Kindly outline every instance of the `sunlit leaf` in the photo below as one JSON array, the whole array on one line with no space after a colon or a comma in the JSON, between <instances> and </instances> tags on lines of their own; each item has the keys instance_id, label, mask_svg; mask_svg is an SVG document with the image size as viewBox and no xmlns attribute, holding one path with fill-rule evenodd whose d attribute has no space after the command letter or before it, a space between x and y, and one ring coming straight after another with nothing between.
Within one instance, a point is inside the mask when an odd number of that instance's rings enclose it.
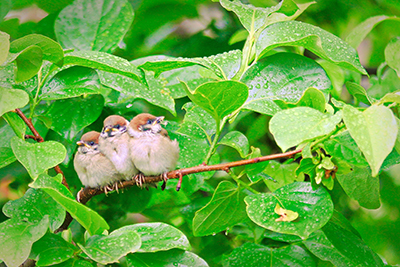
<instances>
[{"instance_id":1,"label":"sunlit leaf","mask_svg":"<svg viewBox=\"0 0 400 267\"><path fill-rule=\"evenodd\" d=\"M186 266L207 267L209 266L204 260L195 254L188 251L177 250L162 251L154 253L139 253L129 254L127 257L127 267L136 267L159 266Z\"/></svg>"},{"instance_id":2,"label":"sunlit leaf","mask_svg":"<svg viewBox=\"0 0 400 267\"><path fill-rule=\"evenodd\" d=\"M388 44L385 49L385 58L388 65L396 71L399 78L400 78L400 38L396 37L391 40Z\"/></svg>"},{"instance_id":3,"label":"sunlit leaf","mask_svg":"<svg viewBox=\"0 0 400 267\"><path fill-rule=\"evenodd\" d=\"M246 136L240 132L236 131L232 131L223 136L223 138L217 144L229 146L237 150L242 158L245 158L249 152L249 142Z\"/></svg>"},{"instance_id":4,"label":"sunlit leaf","mask_svg":"<svg viewBox=\"0 0 400 267\"><path fill-rule=\"evenodd\" d=\"M10 41L9 43L10 35L4 32L0 32L0 65L1 65L6 61L8 54L10 46ZM1 18L3 17L1 16L0 16Z\"/></svg>"}]
</instances>

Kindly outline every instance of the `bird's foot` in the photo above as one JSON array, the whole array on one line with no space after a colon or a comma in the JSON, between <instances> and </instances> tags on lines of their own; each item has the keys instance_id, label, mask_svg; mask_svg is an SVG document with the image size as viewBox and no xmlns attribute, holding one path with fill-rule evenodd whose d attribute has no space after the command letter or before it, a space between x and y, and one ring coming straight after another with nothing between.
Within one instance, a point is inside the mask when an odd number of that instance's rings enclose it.
<instances>
[{"instance_id":1,"label":"bird's foot","mask_svg":"<svg viewBox=\"0 0 400 267\"><path fill-rule=\"evenodd\" d=\"M182 180L183 176L181 172L178 171L177 173L179 178L176 189L176 191L179 191L181 188Z\"/></svg>"},{"instance_id":2,"label":"bird's foot","mask_svg":"<svg viewBox=\"0 0 400 267\"><path fill-rule=\"evenodd\" d=\"M163 180L163 184L161 186L162 191L163 191L165 190L167 181L168 181L167 172L164 173L160 175Z\"/></svg>"},{"instance_id":3,"label":"bird's foot","mask_svg":"<svg viewBox=\"0 0 400 267\"><path fill-rule=\"evenodd\" d=\"M145 178L144 174L140 173L138 174L133 178L136 183L137 186L141 188L143 188L143 186L145 183Z\"/></svg>"},{"instance_id":4,"label":"bird's foot","mask_svg":"<svg viewBox=\"0 0 400 267\"><path fill-rule=\"evenodd\" d=\"M114 190L113 186L105 185L107 186L105 186L102 188L105 194L106 195L108 195L106 194Z\"/></svg>"}]
</instances>

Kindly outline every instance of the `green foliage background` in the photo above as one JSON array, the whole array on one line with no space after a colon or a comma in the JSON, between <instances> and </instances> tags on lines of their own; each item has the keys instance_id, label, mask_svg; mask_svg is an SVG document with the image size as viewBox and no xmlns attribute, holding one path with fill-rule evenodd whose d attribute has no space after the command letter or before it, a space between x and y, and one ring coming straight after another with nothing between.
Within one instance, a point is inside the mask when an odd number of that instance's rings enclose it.
<instances>
[{"instance_id":1,"label":"green foliage background","mask_svg":"<svg viewBox=\"0 0 400 267\"><path fill-rule=\"evenodd\" d=\"M28 258L36 260L38 266L93 266L96 262L116 266L169 266L172 262L194 266L272 266L379 266L400 264L400 202L399 147L400 31L400 4L395 1L326 0L311 4L306 1L251 1L245 2L222 0L218 3L207 1L72 0L50 1L4 0L0 7L0 172L0 258L10 266L17 266ZM303 152L294 159L273 161L234 168L230 175L222 172L192 174L183 178L182 191L175 192L176 180L169 180L167 190L130 188L121 193L94 196L85 207L74 200L81 184L73 168L72 160L80 135L91 130L100 131L105 117L117 113L128 119L143 112L166 116L171 138L179 141L181 150L179 168L233 161L281 152L294 147L302 148ZM46 142L38 144L22 137L32 133L12 110L19 108L30 118ZM18 10L34 5L46 12L46 16L35 21L13 18ZM276 205L298 213L299 219L279 223ZM69 230L57 235L53 232L64 222L65 210L75 217ZM72 191L65 188L52 168L59 164Z\"/></svg>"}]
</instances>

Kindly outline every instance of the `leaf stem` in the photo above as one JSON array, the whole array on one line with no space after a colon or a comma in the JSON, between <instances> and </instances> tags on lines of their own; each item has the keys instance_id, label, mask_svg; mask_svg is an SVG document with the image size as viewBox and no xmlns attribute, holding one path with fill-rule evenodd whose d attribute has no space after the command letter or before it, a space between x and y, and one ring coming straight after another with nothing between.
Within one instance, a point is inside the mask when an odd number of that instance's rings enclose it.
<instances>
[{"instance_id":1,"label":"leaf stem","mask_svg":"<svg viewBox=\"0 0 400 267\"><path fill-rule=\"evenodd\" d=\"M255 194L259 194L259 192L249 186L248 184L241 180L240 179L232 170L229 170L228 174L232 177L232 179L236 181L240 186L242 186L251 192Z\"/></svg>"},{"instance_id":2,"label":"leaf stem","mask_svg":"<svg viewBox=\"0 0 400 267\"><path fill-rule=\"evenodd\" d=\"M216 132L214 136L214 138L211 144L210 143L210 148L207 155L204 160L203 162L207 165L211 157L215 152L215 148L217 144L222 131L228 118L228 116L225 116L220 123L217 123L217 127Z\"/></svg>"}]
</instances>

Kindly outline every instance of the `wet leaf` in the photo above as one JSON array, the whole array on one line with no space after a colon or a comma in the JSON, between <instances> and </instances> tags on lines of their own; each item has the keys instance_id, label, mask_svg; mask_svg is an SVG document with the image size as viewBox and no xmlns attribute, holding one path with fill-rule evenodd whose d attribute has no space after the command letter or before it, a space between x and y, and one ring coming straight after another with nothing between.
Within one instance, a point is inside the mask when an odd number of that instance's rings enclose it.
<instances>
[{"instance_id":1,"label":"wet leaf","mask_svg":"<svg viewBox=\"0 0 400 267\"><path fill-rule=\"evenodd\" d=\"M237 150L242 158L245 158L249 153L249 141L248 141L246 136L240 132L236 131L232 131L223 136L223 138L217 143L220 145L224 145L229 146Z\"/></svg>"},{"instance_id":2,"label":"wet leaf","mask_svg":"<svg viewBox=\"0 0 400 267\"><path fill-rule=\"evenodd\" d=\"M250 164L245 166L245 170L246 174L251 182L254 183L260 180L265 178L268 179L269 177L263 172L269 163L268 161L263 161L265 162L254 163L256 164ZM260 149L252 146L251 151L247 159L256 158L261 157L262 155Z\"/></svg>"},{"instance_id":3,"label":"wet leaf","mask_svg":"<svg viewBox=\"0 0 400 267\"><path fill-rule=\"evenodd\" d=\"M9 58L10 62L15 60L17 67L15 74L15 80L17 83L24 82L30 79L38 73L42 65L43 53L40 47L32 45L17 53L13 54L9 53Z\"/></svg>"},{"instance_id":4,"label":"wet leaf","mask_svg":"<svg viewBox=\"0 0 400 267\"><path fill-rule=\"evenodd\" d=\"M29 100L29 96L28 95L25 91L17 89L10 89L2 87L0 87L0 116L3 116L4 113L14 110L17 108L21 108L28 104Z\"/></svg>"},{"instance_id":5,"label":"wet leaf","mask_svg":"<svg viewBox=\"0 0 400 267\"><path fill-rule=\"evenodd\" d=\"M346 81L346 87L351 95L352 95L359 101L364 103L368 105L372 104L373 102L368 95L365 89L360 85L356 83L348 81L347 83Z\"/></svg>"},{"instance_id":6,"label":"wet leaf","mask_svg":"<svg viewBox=\"0 0 400 267\"><path fill-rule=\"evenodd\" d=\"M17 136L22 139L26 138L25 137L26 131L26 125L19 115L13 112L9 112L3 115L3 117L9 126L10 125L14 132L16 136Z\"/></svg>"},{"instance_id":7,"label":"wet leaf","mask_svg":"<svg viewBox=\"0 0 400 267\"><path fill-rule=\"evenodd\" d=\"M0 259L3 260L6 265L10 267L15 267L19 266L27 259L29 255L31 250L32 244L41 238L46 232L48 228L49 220L48 216L46 214L41 220L34 223L30 222L21 221L18 219L10 219L5 221L0 224Z\"/></svg>"},{"instance_id":8,"label":"wet leaf","mask_svg":"<svg viewBox=\"0 0 400 267\"><path fill-rule=\"evenodd\" d=\"M82 129L91 124L99 117L102 111L104 103L104 98L100 95L93 95L85 98L82 97L66 99L53 102L47 112L40 119L50 128L61 135L64 138L71 141ZM66 113L65 110L73 110L73 112Z\"/></svg>"},{"instance_id":9,"label":"wet leaf","mask_svg":"<svg viewBox=\"0 0 400 267\"><path fill-rule=\"evenodd\" d=\"M92 259L97 262L105 265L111 263L116 262L122 257L130 253L136 252L140 248L141 244L141 240L139 235L135 231L128 228L121 229L117 229L109 235L95 235L90 237L87 241L85 246L78 244L82 251Z\"/></svg>"},{"instance_id":10,"label":"wet leaf","mask_svg":"<svg viewBox=\"0 0 400 267\"><path fill-rule=\"evenodd\" d=\"M244 196L241 192L240 188L227 181L223 181L218 185L210 202L203 208L197 211L193 219L193 232L195 236L204 236L214 234L224 230L242 221L246 218L245 207L243 200Z\"/></svg>"},{"instance_id":11,"label":"wet leaf","mask_svg":"<svg viewBox=\"0 0 400 267\"><path fill-rule=\"evenodd\" d=\"M363 112L361 112L350 106L346 105L343 110L343 119L351 135L364 155L371 168L373 177L376 177L383 162L393 148L397 137L398 127L394 116L391 110L384 106L376 106L374 105L370 107Z\"/></svg>"},{"instance_id":12,"label":"wet leaf","mask_svg":"<svg viewBox=\"0 0 400 267\"><path fill-rule=\"evenodd\" d=\"M310 140L314 138L328 134L334 130L336 126L342 119L342 112L340 111L334 115L324 114L314 109L306 107L299 107L281 111L275 114L270 121L270 130L274 137L279 147L284 151L291 147L295 146L306 140Z\"/></svg>"},{"instance_id":13,"label":"wet leaf","mask_svg":"<svg viewBox=\"0 0 400 267\"><path fill-rule=\"evenodd\" d=\"M127 230L134 231L138 233L142 242L140 248L137 252L154 252L168 250L175 248L186 250L190 250L191 248L189 241L185 235L178 229L170 225L163 223L139 223L131 225L125 226L116 230L115 232L123 231Z\"/></svg>"},{"instance_id":14,"label":"wet leaf","mask_svg":"<svg viewBox=\"0 0 400 267\"><path fill-rule=\"evenodd\" d=\"M284 186L272 193L266 193L247 196L245 199L247 206L247 213L251 220L260 226L275 232L298 235L303 238L307 238L312 233L324 226L332 215L333 211L333 204L329 194L322 186L313 191L311 183L305 182L294 182L294 183ZM292 222L279 221L275 221L279 216L273 211L278 203L285 209L290 210L299 214L298 219Z\"/></svg>"},{"instance_id":15,"label":"wet leaf","mask_svg":"<svg viewBox=\"0 0 400 267\"><path fill-rule=\"evenodd\" d=\"M62 162L64 159L66 154L66 150L64 146L57 142L52 141L48 141L40 143L32 144L18 138L14 137L11 141L12 149L16 157L27 170L32 179L36 179L38 175Z\"/></svg>"},{"instance_id":16,"label":"wet leaf","mask_svg":"<svg viewBox=\"0 0 400 267\"><path fill-rule=\"evenodd\" d=\"M14 162L16 159L13 152L11 148L4 147L0 147L0 169Z\"/></svg>"},{"instance_id":17,"label":"wet leaf","mask_svg":"<svg viewBox=\"0 0 400 267\"><path fill-rule=\"evenodd\" d=\"M248 87L244 84L240 82L232 81L218 81L214 82L209 82L201 85L192 93L186 84L182 82L189 97L195 104L201 107L205 110L214 118L218 125L223 118L239 108L243 104L247 98L248 94Z\"/></svg>"},{"instance_id":18,"label":"wet leaf","mask_svg":"<svg viewBox=\"0 0 400 267\"><path fill-rule=\"evenodd\" d=\"M262 31L259 38L256 43L256 49L257 57L259 58L273 48L281 46L302 46L322 58L335 63L340 66L363 74L367 74L366 70L361 66L356 50L341 39L334 35L318 27L297 21L286 21L276 23L269 26Z\"/></svg>"},{"instance_id":19,"label":"wet leaf","mask_svg":"<svg viewBox=\"0 0 400 267\"><path fill-rule=\"evenodd\" d=\"M326 102L325 96L323 92L315 88L310 87L306 89L300 99L295 103L291 103L280 100L275 100L274 102L279 105L282 109L286 109L296 107L304 106L313 108L321 112L325 112Z\"/></svg>"},{"instance_id":20,"label":"wet leaf","mask_svg":"<svg viewBox=\"0 0 400 267\"><path fill-rule=\"evenodd\" d=\"M381 16L377 16L371 17L367 19L355 27L346 38L346 42L352 46L352 47L357 48L365 38L372 30L372 29L380 23L386 20L391 20L400 21L400 18L393 16L394 17L390 17L383 15Z\"/></svg>"},{"instance_id":21,"label":"wet leaf","mask_svg":"<svg viewBox=\"0 0 400 267\"><path fill-rule=\"evenodd\" d=\"M278 218L274 220L277 221L281 221L290 222L296 220L298 217L298 213L293 211L284 209L278 204L276 204L276 206L274 210L274 212L281 216Z\"/></svg>"},{"instance_id":22,"label":"wet leaf","mask_svg":"<svg viewBox=\"0 0 400 267\"><path fill-rule=\"evenodd\" d=\"M74 255L78 248L64 240L60 235L50 233L46 233L42 238L33 244L31 253L29 258L36 260L36 266L46 266L58 264L66 261Z\"/></svg>"},{"instance_id":23,"label":"wet leaf","mask_svg":"<svg viewBox=\"0 0 400 267\"><path fill-rule=\"evenodd\" d=\"M58 174L55 178L51 177L46 174L41 174L34 182L30 184L30 187L43 190L49 195L57 202L66 210L70 213L72 217L78 221L89 233L90 235L101 234L105 230L109 229L107 222L96 212L92 210L86 206L76 201L73 196L71 192L63 185L55 180L56 179L62 180L61 174Z\"/></svg>"},{"instance_id":24,"label":"wet leaf","mask_svg":"<svg viewBox=\"0 0 400 267\"><path fill-rule=\"evenodd\" d=\"M10 35L4 32L0 32L0 65L1 65L6 61L8 54L10 46L10 41L9 43ZM0 17L4 17L2 16L0 16ZM8 13L7 11L6 13Z\"/></svg>"},{"instance_id":25,"label":"wet leaf","mask_svg":"<svg viewBox=\"0 0 400 267\"><path fill-rule=\"evenodd\" d=\"M192 252L175 249L176 250L162 251L154 253L136 253L127 255L127 267L136 267L159 266L189 266L204 267L208 267L208 264L201 258Z\"/></svg>"},{"instance_id":26,"label":"wet leaf","mask_svg":"<svg viewBox=\"0 0 400 267\"><path fill-rule=\"evenodd\" d=\"M323 68L314 61L305 57L299 55L288 53L278 53L263 60L248 69L241 80L250 88L248 98L242 108L269 115L273 115L281 109L273 100L280 100L293 103L298 102L309 87L312 87L322 91L326 95L330 89L331 85L330 81Z\"/></svg>"},{"instance_id":27,"label":"wet leaf","mask_svg":"<svg viewBox=\"0 0 400 267\"><path fill-rule=\"evenodd\" d=\"M91 50L107 52L111 52L115 50L124 37L133 21L133 10L131 5L128 1L122 0L76 0L70 5L64 8L59 14L55 22L54 28L57 39L64 48L73 48L76 50Z\"/></svg>"},{"instance_id":28,"label":"wet leaf","mask_svg":"<svg viewBox=\"0 0 400 267\"><path fill-rule=\"evenodd\" d=\"M400 79L400 38L396 37L391 40L388 44L385 49L385 59L388 65L392 68L397 72L397 75Z\"/></svg>"},{"instance_id":29,"label":"wet leaf","mask_svg":"<svg viewBox=\"0 0 400 267\"><path fill-rule=\"evenodd\" d=\"M314 261L312 258L302 247L294 245L285 246L280 248L272 248L270 247L252 243L245 243L245 244L234 249L231 254L224 257L223 262L223 267L261 266L279 266L283 267L302 266L309 266L311 267L316 266Z\"/></svg>"},{"instance_id":30,"label":"wet leaf","mask_svg":"<svg viewBox=\"0 0 400 267\"><path fill-rule=\"evenodd\" d=\"M287 164L282 164L276 161L269 161L267 166L263 172L265 174L264 181L270 191L274 191L280 188L285 185L293 183L295 181L300 181L304 180L304 176L296 176L295 171L299 164L295 163Z\"/></svg>"},{"instance_id":31,"label":"wet leaf","mask_svg":"<svg viewBox=\"0 0 400 267\"><path fill-rule=\"evenodd\" d=\"M14 219L18 219L20 221L24 221L33 223L37 223L44 218L44 216L48 215L50 227L50 231L54 231L60 227L64 220L66 214L64 208L62 207L43 191L41 190L31 188L26 191L24 196L16 200L10 201L4 205L2 210L5 215Z\"/></svg>"}]
</instances>

